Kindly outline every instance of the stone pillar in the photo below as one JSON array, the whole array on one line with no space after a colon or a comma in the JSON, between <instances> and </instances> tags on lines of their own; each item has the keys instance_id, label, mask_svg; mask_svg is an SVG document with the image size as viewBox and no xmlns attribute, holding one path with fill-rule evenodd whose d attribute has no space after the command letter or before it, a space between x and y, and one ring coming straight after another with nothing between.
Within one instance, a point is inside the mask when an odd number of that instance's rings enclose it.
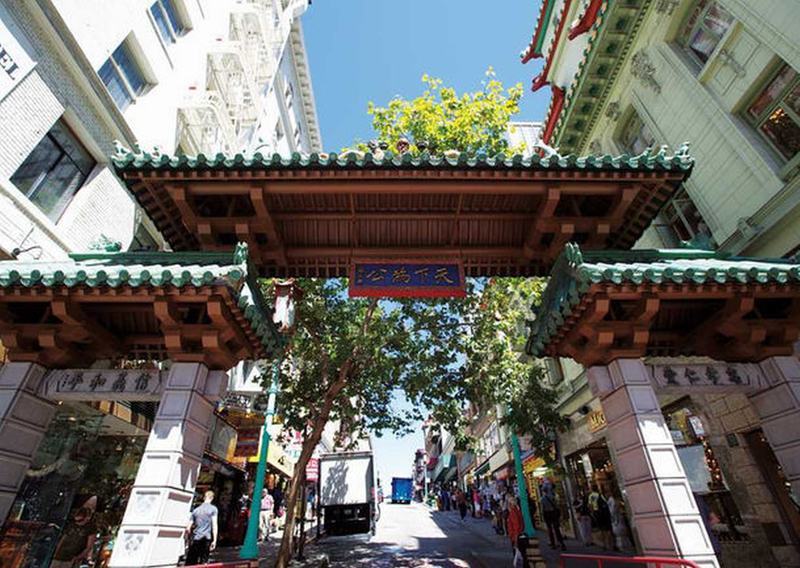
<instances>
[{"instance_id":1,"label":"stone pillar","mask_svg":"<svg viewBox=\"0 0 800 568\"><path fill-rule=\"evenodd\" d=\"M227 375L221 371L209 371L205 365L198 363L174 363L170 370L160 404L115 543L110 565L115 568L131 568L176 566L178 559L184 552L184 533L190 518L189 514L197 478L208 436L215 403L222 395L227 385Z\"/></svg>"},{"instance_id":2,"label":"stone pillar","mask_svg":"<svg viewBox=\"0 0 800 568\"><path fill-rule=\"evenodd\" d=\"M750 396L751 400L759 416L764 433L795 495L800 495L800 360L797 356L770 357L759 364L769 385L767 389Z\"/></svg>"},{"instance_id":3,"label":"stone pillar","mask_svg":"<svg viewBox=\"0 0 800 568\"><path fill-rule=\"evenodd\" d=\"M712 546L670 433L666 425L647 369L640 359L619 359L606 366L595 366L588 369L588 380L593 393L600 398L608 424L607 435L616 456L616 470L625 487L628 504L633 516L632 523L636 530L644 555L651 556L679 557L692 560L704 567L719 567Z\"/></svg>"},{"instance_id":4,"label":"stone pillar","mask_svg":"<svg viewBox=\"0 0 800 568\"><path fill-rule=\"evenodd\" d=\"M54 404L38 396L38 391L46 370L36 363L13 362L0 366L0 523L4 523L40 443L55 412Z\"/></svg>"}]
</instances>

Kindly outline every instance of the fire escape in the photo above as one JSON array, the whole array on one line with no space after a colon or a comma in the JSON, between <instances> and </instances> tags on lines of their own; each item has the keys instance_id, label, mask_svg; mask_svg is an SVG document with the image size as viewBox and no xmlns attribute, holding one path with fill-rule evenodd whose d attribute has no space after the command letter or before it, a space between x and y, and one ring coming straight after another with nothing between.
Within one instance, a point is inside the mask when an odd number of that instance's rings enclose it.
<instances>
[{"instance_id":1,"label":"fire escape","mask_svg":"<svg viewBox=\"0 0 800 568\"><path fill-rule=\"evenodd\" d=\"M264 100L271 87L278 68L283 47L289 35L294 18L305 10L309 0L244 0L236 4L230 15L227 38L218 38L211 46L207 55L205 90L191 90L178 110L178 139L181 149L189 154L202 153L210 154L238 152L249 146L264 107Z\"/></svg>"}]
</instances>

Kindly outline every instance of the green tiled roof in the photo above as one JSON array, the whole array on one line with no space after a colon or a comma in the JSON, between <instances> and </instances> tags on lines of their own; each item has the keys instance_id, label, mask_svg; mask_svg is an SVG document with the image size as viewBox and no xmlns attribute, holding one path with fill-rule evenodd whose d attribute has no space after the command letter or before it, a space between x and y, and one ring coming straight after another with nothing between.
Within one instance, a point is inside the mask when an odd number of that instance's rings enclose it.
<instances>
[{"instance_id":1,"label":"green tiled roof","mask_svg":"<svg viewBox=\"0 0 800 568\"><path fill-rule=\"evenodd\" d=\"M144 170L182 171L191 170L240 170L355 169L450 169L549 170L585 170L690 171L694 162L688 152L688 146L684 145L672 156L663 151L646 152L635 156L629 155L613 156L609 155L580 157L572 155L543 158L537 155L525 157L519 154L508 156L501 154L491 156L481 153L474 155L456 152L448 152L443 155L432 155L425 153L415 156L410 153L398 154L387 152L382 155L358 152L347 152L341 155L320 153L304 154L294 153L287 157L276 154L237 154L230 156L220 153L210 157L200 153L196 156L172 156L156 152L129 151L119 146L116 154L110 158L119 173Z\"/></svg>"},{"instance_id":2,"label":"green tiled roof","mask_svg":"<svg viewBox=\"0 0 800 568\"><path fill-rule=\"evenodd\" d=\"M271 308L263 299L253 271L249 267L246 244L239 244L233 253L203 252L147 252L89 253L71 254L66 260L28 261L18 260L0 261L0 287L67 286L109 287L172 286L177 287L219 285L228 286L244 315L269 353L278 345L279 336L271 317Z\"/></svg>"},{"instance_id":3,"label":"green tiled roof","mask_svg":"<svg viewBox=\"0 0 800 568\"><path fill-rule=\"evenodd\" d=\"M800 282L800 264L781 259L771 260L736 257L712 251L685 249L613 251L581 251L577 244L568 244L551 271L550 279L538 306L534 307L535 319L529 324L530 334L527 346L528 354L541 357L549 343L592 285L602 283L618 284L709 283L749 283L756 284Z\"/></svg>"}]
</instances>

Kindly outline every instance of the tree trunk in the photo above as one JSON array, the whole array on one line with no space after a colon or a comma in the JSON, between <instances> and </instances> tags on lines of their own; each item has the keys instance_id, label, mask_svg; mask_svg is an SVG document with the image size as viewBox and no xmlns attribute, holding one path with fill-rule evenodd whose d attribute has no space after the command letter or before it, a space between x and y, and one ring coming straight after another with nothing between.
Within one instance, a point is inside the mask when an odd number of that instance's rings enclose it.
<instances>
[{"instance_id":1,"label":"tree trunk","mask_svg":"<svg viewBox=\"0 0 800 568\"><path fill-rule=\"evenodd\" d=\"M292 555L292 541L295 522L295 512L298 496L302 488L305 469L320 439L326 423L322 423L321 427L316 424L311 434L303 443L302 450L295 468L286 500L286 520L282 539L275 568L284 568L288 566Z\"/></svg>"},{"instance_id":2,"label":"tree trunk","mask_svg":"<svg viewBox=\"0 0 800 568\"><path fill-rule=\"evenodd\" d=\"M298 496L302 485L303 474L313 452L320 440L327 424L334 402L346 385L352 364L350 360L344 363L339 372L336 382L329 387L326 393L323 405L313 425L310 435L303 443L302 450L295 468L286 502L286 522L275 568L286 568L291 558L292 552L292 543L294 523L294 513Z\"/></svg>"}]
</instances>

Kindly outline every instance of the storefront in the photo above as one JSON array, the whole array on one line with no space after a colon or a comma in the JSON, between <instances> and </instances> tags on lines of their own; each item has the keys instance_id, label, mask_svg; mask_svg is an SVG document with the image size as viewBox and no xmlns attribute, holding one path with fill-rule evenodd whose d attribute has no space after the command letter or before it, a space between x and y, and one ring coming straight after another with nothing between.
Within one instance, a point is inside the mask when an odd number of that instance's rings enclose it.
<instances>
[{"instance_id":1,"label":"storefront","mask_svg":"<svg viewBox=\"0 0 800 568\"><path fill-rule=\"evenodd\" d=\"M711 531L722 544L731 543L746 542L750 540L750 536L726 480L715 454L708 440L709 433L696 405L687 397L662 408L663 414L692 490L697 500L702 500L709 511Z\"/></svg>"},{"instance_id":2,"label":"storefront","mask_svg":"<svg viewBox=\"0 0 800 568\"><path fill-rule=\"evenodd\" d=\"M73 560L89 558L95 567L107 566L118 528L120 524L147 439L150 420L123 403L84 404L75 403L60 405L28 471L0 536L0 567L13 568L48 566L72 566ZM103 412L92 406L102 406L111 412Z\"/></svg>"},{"instance_id":3,"label":"storefront","mask_svg":"<svg viewBox=\"0 0 800 568\"><path fill-rule=\"evenodd\" d=\"M561 512L560 523L562 534L573 537L575 533L570 513L570 499L565 489L561 473L552 467L548 467L545 461L531 452L523 459L522 466L529 497L535 505L535 510L532 511L536 527L545 527L542 513L541 494L541 485L547 478L552 482L556 492L556 500Z\"/></svg>"}]
</instances>

